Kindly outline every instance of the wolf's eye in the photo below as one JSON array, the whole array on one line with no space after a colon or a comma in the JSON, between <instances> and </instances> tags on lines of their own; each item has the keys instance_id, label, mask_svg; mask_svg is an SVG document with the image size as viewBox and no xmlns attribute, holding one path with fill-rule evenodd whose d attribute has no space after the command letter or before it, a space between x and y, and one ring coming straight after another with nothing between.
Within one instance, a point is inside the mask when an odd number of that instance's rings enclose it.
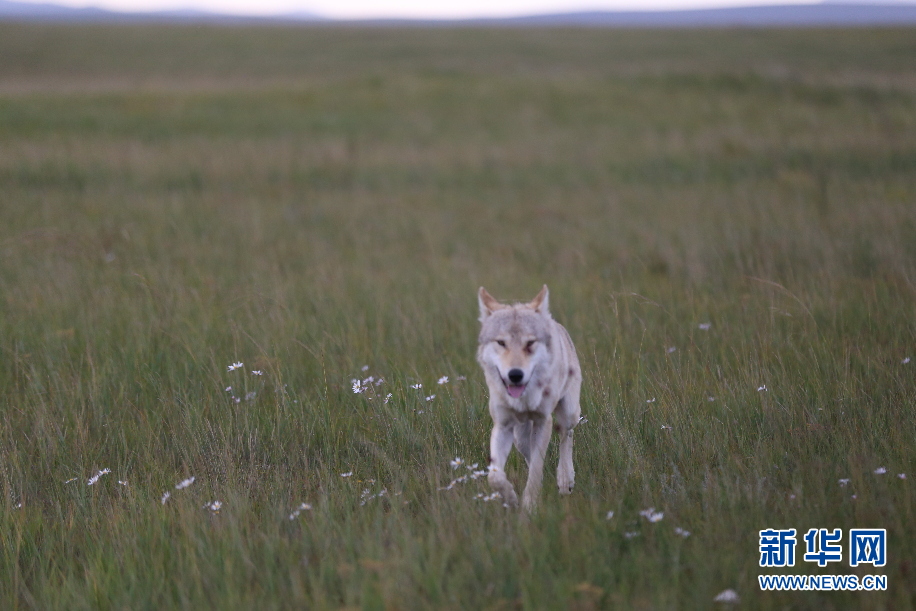
<instances>
[{"instance_id":1,"label":"wolf's eye","mask_svg":"<svg viewBox=\"0 0 916 611\"><path fill-rule=\"evenodd\" d=\"M501 340L496 340L497 344L502 347L504 347L506 346L505 341Z\"/></svg>"},{"instance_id":2,"label":"wolf's eye","mask_svg":"<svg viewBox=\"0 0 916 611\"><path fill-rule=\"evenodd\" d=\"M536 340L529 340L526 344L526 349L531 350L533 346L536 342Z\"/></svg>"}]
</instances>

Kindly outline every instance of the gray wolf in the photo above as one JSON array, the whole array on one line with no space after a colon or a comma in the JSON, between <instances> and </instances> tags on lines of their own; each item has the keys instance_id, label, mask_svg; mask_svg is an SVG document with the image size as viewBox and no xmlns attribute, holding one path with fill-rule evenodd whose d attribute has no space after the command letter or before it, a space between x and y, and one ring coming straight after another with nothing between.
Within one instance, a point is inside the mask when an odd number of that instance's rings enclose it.
<instances>
[{"instance_id":1,"label":"gray wolf","mask_svg":"<svg viewBox=\"0 0 916 611\"><path fill-rule=\"evenodd\" d=\"M566 329L552 318L549 309L549 293L546 284L530 303L502 304L481 287L478 293L481 326L477 359L483 370L489 391L489 411L494 423L490 443L489 484L511 506L518 506L518 497L504 470L513 442L528 464L528 478L522 497L522 507L530 512L535 509L542 482L545 455L553 427L558 431L560 440L557 482L561 494L570 494L574 484L573 449L573 430L580 420L581 370L574 346Z\"/></svg>"}]
</instances>

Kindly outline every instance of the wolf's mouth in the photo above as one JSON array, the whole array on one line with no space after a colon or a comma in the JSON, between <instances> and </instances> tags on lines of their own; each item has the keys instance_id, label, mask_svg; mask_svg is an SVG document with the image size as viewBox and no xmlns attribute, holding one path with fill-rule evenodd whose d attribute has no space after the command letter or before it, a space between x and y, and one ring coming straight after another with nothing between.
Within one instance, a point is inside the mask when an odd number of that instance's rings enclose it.
<instances>
[{"instance_id":1,"label":"wolf's mouth","mask_svg":"<svg viewBox=\"0 0 916 611\"><path fill-rule=\"evenodd\" d=\"M506 388L509 395L514 398L519 398L524 392L526 388L526 384L516 385L506 384Z\"/></svg>"}]
</instances>

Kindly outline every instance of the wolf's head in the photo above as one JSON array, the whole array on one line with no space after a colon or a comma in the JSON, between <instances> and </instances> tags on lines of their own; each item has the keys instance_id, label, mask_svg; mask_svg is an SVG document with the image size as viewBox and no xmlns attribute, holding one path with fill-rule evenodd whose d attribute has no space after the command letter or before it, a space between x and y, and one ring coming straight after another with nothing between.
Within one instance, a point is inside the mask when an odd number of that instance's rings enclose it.
<instances>
[{"instance_id":1,"label":"wolf's head","mask_svg":"<svg viewBox=\"0 0 916 611\"><path fill-rule=\"evenodd\" d=\"M479 337L478 360L487 374L500 379L510 397L518 399L523 395L529 383L536 378L543 363L549 360L551 332L548 291L546 284L536 297L529 303L509 305L496 301L482 286L479 290L478 297L482 327Z\"/></svg>"}]
</instances>

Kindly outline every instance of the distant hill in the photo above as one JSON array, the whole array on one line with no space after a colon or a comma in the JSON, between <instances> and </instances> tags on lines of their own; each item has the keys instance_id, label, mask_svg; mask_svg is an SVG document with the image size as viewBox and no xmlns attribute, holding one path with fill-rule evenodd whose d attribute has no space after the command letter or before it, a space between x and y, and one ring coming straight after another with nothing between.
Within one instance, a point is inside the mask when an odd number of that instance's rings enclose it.
<instances>
[{"instance_id":1,"label":"distant hill","mask_svg":"<svg viewBox=\"0 0 916 611\"><path fill-rule=\"evenodd\" d=\"M823 3L808 5L782 5L663 11L601 11L532 16L503 20L507 22L529 25L564 25L620 27L718 27L741 26L864 26L887 25L916 25L916 5L896 4L869 4Z\"/></svg>"},{"instance_id":2,"label":"distant hill","mask_svg":"<svg viewBox=\"0 0 916 611\"><path fill-rule=\"evenodd\" d=\"M879 4L827 2L810 5L783 5L663 11L598 11L549 14L507 18L484 18L452 21L392 19L355 22L366 25L397 25L438 26L449 25L623 27L742 27L869 26L916 25L916 4ZM74 8L48 3L31 3L0 0L0 20L11 21L97 22L192 22L237 23L303 22L308 23L353 23L327 19L310 13L292 13L268 17L241 16L194 10L181 10L142 12L119 12L96 8Z\"/></svg>"},{"instance_id":3,"label":"distant hill","mask_svg":"<svg viewBox=\"0 0 916 611\"><path fill-rule=\"evenodd\" d=\"M0 21L29 21L102 23L121 22L133 23L150 22L196 22L229 23L249 23L286 21L329 21L321 16L304 12L294 13L268 18L210 12L191 9L142 12L122 12L96 8L76 8L48 3L34 3L0 0Z\"/></svg>"}]
</instances>

